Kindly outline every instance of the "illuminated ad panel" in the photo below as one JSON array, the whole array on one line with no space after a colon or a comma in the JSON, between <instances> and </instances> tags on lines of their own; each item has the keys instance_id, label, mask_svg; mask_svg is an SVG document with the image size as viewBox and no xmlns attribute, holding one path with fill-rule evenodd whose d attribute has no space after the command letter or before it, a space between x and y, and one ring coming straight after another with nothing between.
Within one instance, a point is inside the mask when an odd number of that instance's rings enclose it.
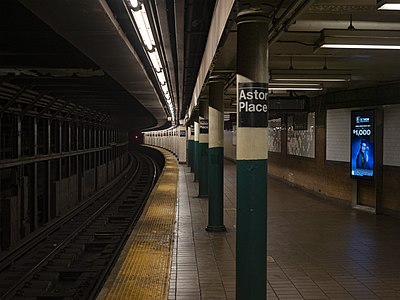
<instances>
[{"instance_id":1,"label":"illuminated ad panel","mask_svg":"<svg viewBox=\"0 0 400 300\"><path fill-rule=\"evenodd\" d=\"M351 111L351 177L373 179L374 175L375 152L374 151L374 110L367 110L363 111Z\"/></svg>"}]
</instances>

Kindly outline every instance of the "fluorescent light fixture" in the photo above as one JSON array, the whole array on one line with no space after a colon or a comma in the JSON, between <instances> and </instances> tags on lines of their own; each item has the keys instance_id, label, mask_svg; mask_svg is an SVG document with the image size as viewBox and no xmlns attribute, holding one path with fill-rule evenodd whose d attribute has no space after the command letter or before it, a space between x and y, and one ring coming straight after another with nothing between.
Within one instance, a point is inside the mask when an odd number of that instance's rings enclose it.
<instances>
[{"instance_id":1,"label":"fluorescent light fixture","mask_svg":"<svg viewBox=\"0 0 400 300\"><path fill-rule=\"evenodd\" d=\"M139 4L138 0L129 0L129 1L133 8L135 8L139 6Z\"/></svg>"},{"instance_id":2,"label":"fluorescent light fixture","mask_svg":"<svg viewBox=\"0 0 400 300\"><path fill-rule=\"evenodd\" d=\"M270 70L270 81L299 82L343 82L351 80L351 75L349 71L343 70L326 70L304 69L286 69L282 70Z\"/></svg>"},{"instance_id":3,"label":"fluorescent light fixture","mask_svg":"<svg viewBox=\"0 0 400 300\"><path fill-rule=\"evenodd\" d=\"M377 9L380 10L400 10L400 1L398 0L379 0L377 4Z\"/></svg>"},{"instance_id":4,"label":"fluorescent light fixture","mask_svg":"<svg viewBox=\"0 0 400 300\"><path fill-rule=\"evenodd\" d=\"M288 87L286 86L295 87L319 87L322 85L318 83L300 83L286 82L288 83L282 82L272 82L274 83L270 83L269 86L270 88L279 87Z\"/></svg>"},{"instance_id":5,"label":"fluorescent light fixture","mask_svg":"<svg viewBox=\"0 0 400 300\"><path fill-rule=\"evenodd\" d=\"M150 60L156 72L161 72L162 67L159 55L157 49L155 49L151 52L149 52L149 54Z\"/></svg>"},{"instance_id":6,"label":"fluorescent light fixture","mask_svg":"<svg viewBox=\"0 0 400 300\"><path fill-rule=\"evenodd\" d=\"M389 50L400 50L400 31L369 30L337 30L325 29L321 31L321 35L317 45L321 48L355 49L366 49Z\"/></svg>"},{"instance_id":7,"label":"fluorescent light fixture","mask_svg":"<svg viewBox=\"0 0 400 300\"><path fill-rule=\"evenodd\" d=\"M320 91L324 89L321 87L278 87L280 88L277 87L273 88L269 88L269 91L304 91Z\"/></svg>"},{"instance_id":8,"label":"fluorescent light fixture","mask_svg":"<svg viewBox=\"0 0 400 300\"><path fill-rule=\"evenodd\" d=\"M171 122L175 123L175 112L174 107L169 91L167 83L165 74L163 70L161 61L159 53L154 38L147 13L145 7L141 1L135 0L127 0L137 28L143 44L147 51L148 56L153 67L161 88L164 94L165 99L167 104L166 112L170 111L169 112L173 121Z\"/></svg>"},{"instance_id":9,"label":"fluorescent light fixture","mask_svg":"<svg viewBox=\"0 0 400 300\"><path fill-rule=\"evenodd\" d=\"M166 83L166 79L163 71L161 69L161 71L156 73L159 81L161 85L167 84Z\"/></svg>"},{"instance_id":10,"label":"fluorescent light fixture","mask_svg":"<svg viewBox=\"0 0 400 300\"><path fill-rule=\"evenodd\" d=\"M164 93L164 94L168 94L169 92L168 86L166 85L162 85L161 87Z\"/></svg>"},{"instance_id":11,"label":"fluorescent light fixture","mask_svg":"<svg viewBox=\"0 0 400 300\"><path fill-rule=\"evenodd\" d=\"M144 43L148 50L152 50L154 47L155 43L151 28L149 22L147 14L144 5L142 5L140 10L136 11L132 9L132 11L136 25L137 25L139 32Z\"/></svg>"},{"instance_id":12,"label":"fluorescent light fixture","mask_svg":"<svg viewBox=\"0 0 400 300\"><path fill-rule=\"evenodd\" d=\"M290 82L271 82L268 87L270 92L271 91L273 92L278 91L319 91L323 90L323 88L320 83L295 83L288 81Z\"/></svg>"},{"instance_id":13,"label":"fluorescent light fixture","mask_svg":"<svg viewBox=\"0 0 400 300\"><path fill-rule=\"evenodd\" d=\"M320 47L324 48L328 48L347 49L367 49L386 50L400 50L400 45L383 45L363 44L324 44L324 45Z\"/></svg>"}]
</instances>

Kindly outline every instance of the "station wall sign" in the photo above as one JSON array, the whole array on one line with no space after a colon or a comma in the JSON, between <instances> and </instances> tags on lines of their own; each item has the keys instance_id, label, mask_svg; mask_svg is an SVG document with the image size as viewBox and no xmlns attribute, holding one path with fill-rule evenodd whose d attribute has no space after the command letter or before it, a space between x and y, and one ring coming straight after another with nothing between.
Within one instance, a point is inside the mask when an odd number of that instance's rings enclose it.
<instances>
[{"instance_id":1,"label":"station wall sign","mask_svg":"<svg viewBox=\"0 0 400 300\"><path fill-rule=\"evenodd\" d=\"M238 83L237 103L238 119L238 127L268 127L268 83L260 83L252 82L250 83Z\"/></svg>"},{"instance_id":2,"label":"station wall sign","mask_svg":"<svg viewBox=\"0 0 400 300\"><path fill-rule=\"evenodd\" d=\"M209 126L208 119L200 117L199 120L199 127L200 125L199 132L201 134L208 134L209 130Z\"/></svg>"}]
</instances>

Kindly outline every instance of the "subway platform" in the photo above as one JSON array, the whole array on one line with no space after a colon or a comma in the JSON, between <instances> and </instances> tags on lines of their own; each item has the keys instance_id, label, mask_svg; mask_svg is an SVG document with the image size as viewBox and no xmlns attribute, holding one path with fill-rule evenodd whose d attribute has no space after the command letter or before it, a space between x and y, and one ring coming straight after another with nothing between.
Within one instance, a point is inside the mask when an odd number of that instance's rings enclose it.
<instances>
[{"instance_id":1,"label":"subway platform","mask_svg":"<svg viewBox=\"0 0 400 300\"><path fill-rule=\"evenodd\" d=\"M268 212L267 295L268 299L400 299L400 220L386 216L378 216L361 211L352 210L350 207L319 198L313 195L275 179L269 177L268 188ZM173 222L171 240L167 247L170 251L162 267L152 270L163 278L156 283L162 293L150 298L146 296L133 298L126 293L121 296L112 291L112 286L121 281L118 277L119 263L99 298L104 299L177 299L181 300L204 299L235 299L235 272L236 168L233 162L225 160L224 173L224 221L227 231L216 233L204 231L207 225L208 207L207 198L198 198L198 184L193 181L193 175L185 165L177 165L175 161L178 180L177 200L169 203L175 205L176 217ZM134 274L124 274L131 279L138 276ZM121 292L130 287L120 287ZM140 273L140 269L132 272Z\"/></svg>"}]
</instances>

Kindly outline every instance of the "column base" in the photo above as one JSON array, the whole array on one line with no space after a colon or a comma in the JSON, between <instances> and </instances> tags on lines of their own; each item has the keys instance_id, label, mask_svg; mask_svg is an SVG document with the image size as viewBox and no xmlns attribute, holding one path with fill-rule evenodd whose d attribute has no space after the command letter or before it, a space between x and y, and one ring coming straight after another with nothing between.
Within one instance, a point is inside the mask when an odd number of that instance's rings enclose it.
<instances>
[{"instance_id":1,"label":"column base","mask_svg":"<svg viewBox=\"0 0 400 300\"><path fill-rule=\"evenodd\" d=\"M208 232L222 232L226 231L226 227L224 225L220 225L216 226L208 225L205 230Z\"/></svg>"}]
</instances>

